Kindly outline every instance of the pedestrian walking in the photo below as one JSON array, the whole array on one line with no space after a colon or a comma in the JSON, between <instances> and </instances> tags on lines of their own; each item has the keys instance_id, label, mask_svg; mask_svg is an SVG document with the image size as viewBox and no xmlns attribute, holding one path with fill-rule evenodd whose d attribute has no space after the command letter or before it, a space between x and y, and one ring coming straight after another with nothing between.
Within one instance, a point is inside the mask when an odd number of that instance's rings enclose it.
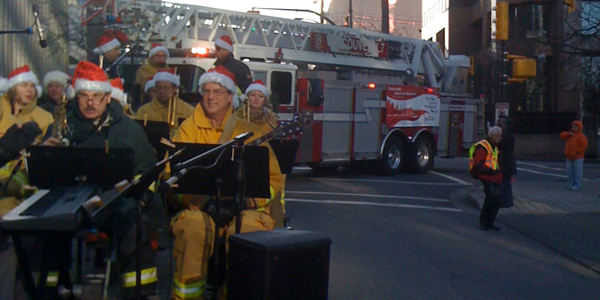
<instances>
[{"instance_id":1,"label":"pedestrian walking","mask_svg":"<svg viewBox=\"0 0 600 300\"><path fill-rule=\"evenodd\" d=\"M498 158L498 162L502 175L502 182L500 198L501 207L505 207L508 208L513 206L512 180L512 176L517 174L516 160L514 155L515 141L514 133L515 129L514 123L511 118L506 117L501 119L500 120L502 131L502 137L497 146L499 151Z\"/></svg>"},{"instance_id":2,"label":"pedestrian walking","mask_svg":"<svg viewBox=\"0 0 600 300\"><path fill-rule=\"evenodd\" d=\"M588 146L588 141L586 137L582 132L583 124L581 121L572 121L570 131L565 131L560 134L560 136L566 143L564 152L566 159L566 168L570 181L570 190L575 191L580 189L582 184L584 154Z\"/></svg>"},{"instance_id":3,"label":"pedestrian walking","mask_svg":"<svg viewBox=\"0 0 600 300\"><path fill-rule=\"evenodd\" d=\"M489 130L487 139L482 140L473 145L469 151L470 162L469 165L470 172L472 177L481 181L484 189L485 199L480 214L480 219L479 228L485 232L489 229L496 230L501 230L493 224L496 218L500 205L499 199L502 180L502 175L499 168L498 161L498 150L497 145L502 136L502 129L496 125Z\"/></svg>"}]
</instances>

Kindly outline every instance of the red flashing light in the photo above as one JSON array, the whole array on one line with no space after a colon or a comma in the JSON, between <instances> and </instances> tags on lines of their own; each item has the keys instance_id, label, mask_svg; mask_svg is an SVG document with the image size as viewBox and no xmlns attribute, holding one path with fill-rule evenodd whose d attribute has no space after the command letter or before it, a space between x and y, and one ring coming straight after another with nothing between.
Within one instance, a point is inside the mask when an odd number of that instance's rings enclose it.
<instances>
[{"instance_id":1,"label":"red flashing light","mask_svg":"<svg viewBox=\"0 0 600 300\"><path fill-rule=\"evenodd\" d=\"M435 91L431 88L428 88L427 91L428 93L432 93Z\"/></svg>"},{"instance_id":2,"label":"red flashing light","mask_svg":"<svg viewBox=\"0 0 600 300\"><path fill-rule=\"evenodd\" d=\"M369 89L375 89L376 86L375 83L369 83L368 86Z\"/></svg>"}]
</instances>

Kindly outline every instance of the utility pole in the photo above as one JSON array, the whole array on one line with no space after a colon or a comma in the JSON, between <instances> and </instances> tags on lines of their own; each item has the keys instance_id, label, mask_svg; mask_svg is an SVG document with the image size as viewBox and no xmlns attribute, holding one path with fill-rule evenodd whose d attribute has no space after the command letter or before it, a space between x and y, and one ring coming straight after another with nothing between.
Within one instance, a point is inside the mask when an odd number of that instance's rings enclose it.
<instances>
[{"instance_id":1,"label":"utility pole","mask_svg":"<svg viewBox=\"0 0 600 300\"><path fill-rule=\"evenodd\" d=\"M353 27L353 23L352 14L353 16L352 0L349 0L349 9L348 24L348 28L352 28Z\"/></svg>"},{"instance_id":2,"label":"utility pole","mask_svg":"<svg viewBox=\"0 0 600 300\"><path fill-rule=\"evenodd\" d=\"M382 12L382 27L381 32L384 33L389 33L389 5L388 0L381 0Z\"/></svg>"},{"instance_id":3,"label":"utility pole","mask_svg":"<svg viewBox=\"0 0 600 300\"><path fill-rule=\"evenodd\" d=\"M323 24L324 24L324 1L326 0L321 0L320 5L320 23Z\"/></svg>"}]
</instances>

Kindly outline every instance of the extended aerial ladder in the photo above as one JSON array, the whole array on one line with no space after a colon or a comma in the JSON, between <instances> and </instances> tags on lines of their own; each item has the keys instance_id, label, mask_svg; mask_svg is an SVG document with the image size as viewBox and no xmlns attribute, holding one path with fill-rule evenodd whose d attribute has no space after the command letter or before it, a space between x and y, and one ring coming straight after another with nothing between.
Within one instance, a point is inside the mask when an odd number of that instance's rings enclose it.
<instances>
[{"instance_id":1,"label":"extended aerial ladder","mask_svg":"<svg viewBox=\"0 0 600 300\"><path fill-rule=\"evenodd\" d=\"M415 79L419 74L427 80L428 86L442 89L451 83L457 67L469 68L469 59L445 59L437 43L423 40L324 24L311 23L249 13L237 12L201 6L155 1L147 1L115 0L115 9L119 11L142 12L144 21L138 16L139 22L148 22L149 29L141 32L140 40L164 43L169 49L190 49L194 47L214 48L214 41L226 33L234 41L234 55L238 58L260 61L283 61L305 66L309 64L313 65L340 68L379 70L383 73Z\"/></svg>"}]
</instances>

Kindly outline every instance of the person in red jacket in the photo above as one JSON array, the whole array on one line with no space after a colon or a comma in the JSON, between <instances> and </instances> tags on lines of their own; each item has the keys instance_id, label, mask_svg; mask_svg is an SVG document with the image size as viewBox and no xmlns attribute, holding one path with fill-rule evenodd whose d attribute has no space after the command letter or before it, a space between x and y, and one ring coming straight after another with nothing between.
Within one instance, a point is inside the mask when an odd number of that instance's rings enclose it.
<instances>
[{"instance_id":1,"label":"person in red jacket","mask_svg":"<svg viewBox=\"0 0 600 300\"><path fill-rule=\"evenodd\" d=\"M571 185L569 189L573 191L579 190L581 187L583 172L583 168L584 154L588 146L588 141L585 135L582 133L583 125L581 121L573 121L571 124L571 130L562 132L560 135L561 139L565 140L566 142L564 153L567 160L566 163L566 169L570 179Z\"/></svg>"},{"instance_id":2,"label":"person in red jacket","mask_svg":"<svg viewBox=\"0 0 600 300\"><path fill-rule=\"evenodd\" d=\"M502 175L499 168L498 161L498 150L497 146L502 136L502 131L501 127L495 126L490 128L487 139L482 140L476 143L470 148L469 155L470 159L469 166L470 172L472 177L481 181L484 189L485 199L481 209L479 228L485 232L489 229L496 230L501 230L493 224L495 220L500 207L501 207L501 202L499 198L501 193Z\"/></svg>"}]
</instances>

